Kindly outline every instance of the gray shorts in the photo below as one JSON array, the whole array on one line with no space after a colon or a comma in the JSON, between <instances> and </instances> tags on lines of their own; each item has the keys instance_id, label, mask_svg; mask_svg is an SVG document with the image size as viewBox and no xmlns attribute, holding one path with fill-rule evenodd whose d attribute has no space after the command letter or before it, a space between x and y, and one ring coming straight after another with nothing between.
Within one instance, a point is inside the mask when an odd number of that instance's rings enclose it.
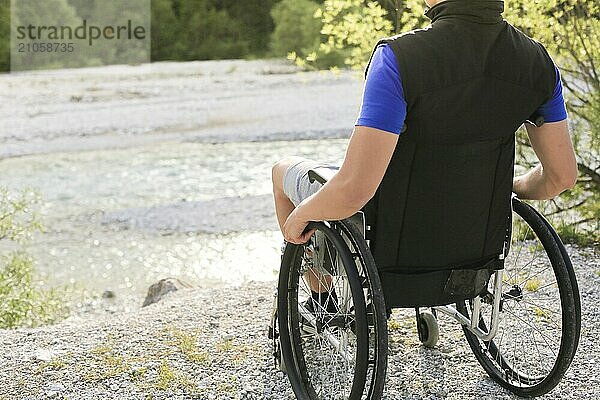
<instances>
[{"instance_id":1,"label":"gray shorts","mask_svg":"<svg viewBox=\"0 0 600 400\"><path fill-rule=\"evenodd\" d=\"M317 192L322 185L316 181L310 183L308 175L309 170L317 168L328 168L336 171L340 168L329 164L300 157L297 157L293 163L288 168L285 173L283 180L283 186L284 192L291 201L296 206L302 201L313 194Z\"/></svg>"}]
</instances>

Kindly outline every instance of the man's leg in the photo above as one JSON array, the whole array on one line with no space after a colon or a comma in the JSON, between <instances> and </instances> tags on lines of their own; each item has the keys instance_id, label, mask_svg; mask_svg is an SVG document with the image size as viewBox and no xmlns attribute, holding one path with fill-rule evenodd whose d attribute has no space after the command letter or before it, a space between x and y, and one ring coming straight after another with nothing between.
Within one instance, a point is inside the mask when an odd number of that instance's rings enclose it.
<instances>
[{"instance_id":1,"label":"man's leg","mask_svg":"<svg viewBox=\"0 0 600 400\"><path fill-rule=\"evenodd\" d=\"M282 230L285 222L295 207L293 203L284 192L284 179L288 168L294 163L298 162L301 159L298 157L289 157L281 160L274 165L272 169L272 176L273 190L276 214L280 230Z\"/></svg>"},{"instance_id":2,"label":"man's leg","mask_svg":"<svg viewBox=\"0 0 600 400\"><path fill-rule=\"evenodd\" d=\"M272 169L272 178L275 207L278 223L281 230L288 217L295 207L294 203L290 199L284 191L284 181L287 170L292 165L304 160L302 157L289 157L283 159L275 164ZM328 291L331 286L331 277L325 277L319 274L311 268L304 276L309 286L313 292L320 293Z\"/></svg>"}]
</instances>

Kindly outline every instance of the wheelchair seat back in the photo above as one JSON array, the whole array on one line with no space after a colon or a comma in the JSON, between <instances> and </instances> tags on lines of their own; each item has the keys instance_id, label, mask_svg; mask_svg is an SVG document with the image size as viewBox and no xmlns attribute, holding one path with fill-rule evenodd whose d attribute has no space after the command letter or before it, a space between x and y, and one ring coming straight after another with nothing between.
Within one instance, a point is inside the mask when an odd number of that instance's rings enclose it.
<instances>
[{"instance_id":1,"label":"wheelchair seat back","mask_svg":"<svg viewBox=\"0 0 600 400\"><path fill-rule=\"evenodd\" d=\"M474 297L485 291L490 277L495 270L503 268L503 259L508 250L512 210L511 199L514 158L514 134L496 139L463 143L437 143L426 138L401 137L385 177L376 194L365 208L367 224L372 226L371 234L367 235L380 274L387 305L392 308L443 305Z\"/></svg>"}]
</instances>

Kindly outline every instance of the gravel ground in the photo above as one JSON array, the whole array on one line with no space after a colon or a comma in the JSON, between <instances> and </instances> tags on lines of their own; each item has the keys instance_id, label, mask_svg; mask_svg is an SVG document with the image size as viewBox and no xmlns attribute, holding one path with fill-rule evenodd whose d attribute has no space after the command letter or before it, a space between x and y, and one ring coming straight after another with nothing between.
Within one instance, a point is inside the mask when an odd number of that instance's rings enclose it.
<instances>
[{"instance_id":1,"label":"gravel ground","mask_svg":"<svg viewBox=\"0 0 600 400\"><path fill-rule=\"evenodd\" d=\"M0 399L32 399L55 398L80 399L293 399L286 377L272 366L269 342L265 335L275 282L247 284L241 287L187 289L168 296L158 304L132 312L107 316L73 317L58 325L34 329L0 331L1 354ZM427 349L419 345L410 310L396 310L392 318L397 322L390 336L390 356L386 399L508 399L515 398L488 379L473 357L457 325L442 316L440 341L435 349ZM570 248L582 293L583 326L579 352L565 379L546 399L561 399L600 398L600 379L596 373L599 350L596 332L600 329L600 313L596 307L600 298L600 267L597 250Z\"/></svg>"}]
</instances>

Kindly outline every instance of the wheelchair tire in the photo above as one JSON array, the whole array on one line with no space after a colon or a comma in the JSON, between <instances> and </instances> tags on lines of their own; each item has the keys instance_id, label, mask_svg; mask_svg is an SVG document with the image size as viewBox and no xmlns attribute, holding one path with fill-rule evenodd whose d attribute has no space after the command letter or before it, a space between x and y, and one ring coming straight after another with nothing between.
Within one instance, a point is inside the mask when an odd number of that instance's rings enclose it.
<instances>
[{"instance_id":1,"label":"wheelchair tire","mask_svg":"<svg viewBox=\"0 0 600 400\"><path fill-rule=\"evenodd\" d=\"M516 395L523 397L534 397L544 395L553 389L561 380L575 356L580 335L581 315L579 294L574 272L566 250L560 239L549 223L533 208L513 197L513 208L515 215L510 253L505 261L501 307L501 315L497 335L490 341L482 341L465 327L463 327L467 340L476 358L492 379ZM466 316L470 314L470 301L458 303L456 309ZM482 312L479 326L485 331L488 313Z\"/></svg>"},{"instance_id":2,"label":"wheelchair tire","mask_svg":"<svg viewBox=\"0 0 600 400\"><path fill-rule=\"evenodd\" d=\"M387 326L388 314L382 287L375 261L359 229L351 222L344 220L339 223L341 233L355 259L367 304L369 335L369 356L366 387L365 391L367 400L379 400L383 394L387 369L388 349L388 333Z\"/></svg>"},{"instance_id":3,"label":"wheelchair tire","mask_svg":"<svg viewBox=\"0 0 600 400\"><path fill-rule=\"evenodd\" d=\"M369 338L366 305L361 282L353 257L346 244L337 230L323 223L310 223L308 229L316 229L316 234L322 235L324 245L328 247L327 253L331 258L328 270L332 269L331 276L321 275L330 287L330 296L335 293L335 300L331 300L334 310L330 310L329 304L322 306L314 305L312 311L308 305L311 300L311 291L303 277L308 271L306 260L305 245L286 244L282 259L278 287L278 317L281 353L292 388L297 398L301 400L307 399L311 400L337 398L357 400L362 398L365 387L369 356Z\"/></svg>"}]
</instances>

